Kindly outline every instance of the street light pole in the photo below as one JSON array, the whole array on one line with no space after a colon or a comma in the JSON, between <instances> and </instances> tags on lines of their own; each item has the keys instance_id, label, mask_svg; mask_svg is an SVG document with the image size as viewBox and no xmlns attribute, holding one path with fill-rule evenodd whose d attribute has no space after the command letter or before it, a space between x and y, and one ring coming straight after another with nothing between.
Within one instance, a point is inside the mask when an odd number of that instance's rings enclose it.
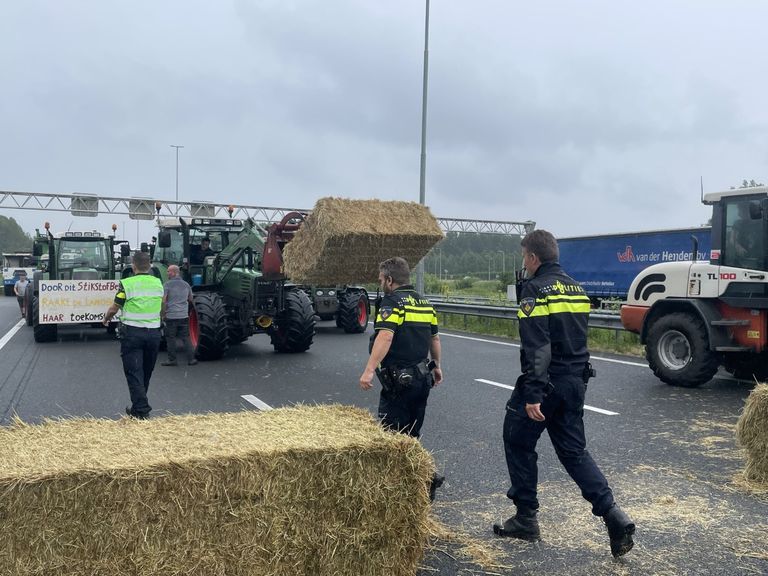
<instances>
[{"instance_id":1,"label":"street light pole","mask_svg":"<svg viewBox=\"0 0 768 576\"><path fill-rule=\"evenodd\" d=\"M178 192L179 160L179 149L185 147L182 145L171 145L169 146L176 149L176 172L175 199L176 203L175 210L175 214L178 215L178 206L179 196Z\"/></svg>"},{"instance_id":2,"label":"street light pole","mask_svg":"<svg viewBox=\"0 0 768 576\"><path fill-rule=\"evenodd\" d=\"M498 250L496 251L502 254L502 274L505 274L505 252L502 250Z\"/></svg>"},{"instance_id":3,"label":"street light pole","mask_svg":"<svg viewBox=\"0 0 768 576\"><path fill-rule=\"evenodd\" d=\"M420 204L425 205L425 185L426 163L426 138L427 116L428 73L428 49L429 27L429 13L430 1L426 0L424 48L423 82L421 140L420 175ZM417 265L417 291L423 295L424 281L424 271L423 260Z\"/></svg>"}]
</instances>

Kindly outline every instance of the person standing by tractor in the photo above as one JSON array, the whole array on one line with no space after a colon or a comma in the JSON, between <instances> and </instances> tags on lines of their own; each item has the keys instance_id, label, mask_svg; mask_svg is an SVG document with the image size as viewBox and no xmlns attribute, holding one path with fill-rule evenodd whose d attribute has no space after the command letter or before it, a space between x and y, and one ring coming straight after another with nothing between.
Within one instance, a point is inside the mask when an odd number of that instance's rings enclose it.
<instances>
[{"instance_id":1,"label":"person standing by tractor","mask_svg":"<svg viewBox=\"0 0 768 576\"><path fill-rule=\"evenodd\" d=\"M151 377L157 358L161 337L161 313L164 290L161 280L150 273L150 254L143 252L135 252L132 263L134 275L121 280L118 291L112 304L108 309L102 322L106 327L121 308L122 309L121 352L123 368L127 381L132 405L126 408L126 413L133 418L147 419L152 409L148 402L147 393Z\"/></svg>"},{"instance_id":2,"label":"person standing by tractor","mask_svg":"<svg viewBox=\"0 0 768 576\"><path fill-rule=\"evenodd\" d=\"M362 390L371 390L374 374L382 384L378 411L379 417L386 427L419 439L430 389L444 381L440 365L441 350L436 313L430 302L417 293L410 283L410 269L406 260L396 256L379 264L379 283L384 295L377 309L369 359L359 381ZM435 474L430 485L430 499L434 501L435 491L444 483L444 477Z\"/></svg>"},{"instance_id":3,"label":"person standing by tractor","mask_svg":"<svg viewBox=\"0 0 768 576\"><path fill-rule=\"evenodd\" d=\"M633 546L634 523L616 504L608 482L586 449L583 415L584 402L588 379L596 374L588 360L587 336L590 301L579 284L565 273L558 263L559 253L557 242L551 233L544 230L535 230L522 239L523 266L528 276L520 291L519 320L522 374L518 379L511 397L506 406L503 434L505 453L511 484L507 495L515 504L518 513L501 524L493 524L496 535L532 541L539 540L537 485L538 475L536 445L543 431L547 430L558 457L568 473L581 489L582 494L592 505L592 513L602 518L608 530L612 555L616 557L626 554Z\"/></svg>"},{"instance_id":4,"label":"person standing by tractor","mask_svg":"<svg viewBox=\"0 0 768 576\"><path fill-rule=\"evenodd\" d=\"M165 325L165 336L167 344L168 360L160 364L164 366L177 366L176 350L177 339L182 341L188 365L194 365L198 363L195 357L195 351L190 340L189 323L189 307L194 305L192 290L190 286L180 275L180 268L176 265L170 265L167 270L169 279L165 284L162 304L161 317Z\"/></svg>"},{"instance_id":5,"label":"person standing by tractor","mask_svg":"<svg viewBox=\"0 0 768 576\"><path fill-rule=\"evenodd\" d=\"M25 302L25 294L29 284L27 277L26 272L22 272L14 286L14 290L20 310L22 318L26 318L27 312Z\"/></svg>"}]
</instances>

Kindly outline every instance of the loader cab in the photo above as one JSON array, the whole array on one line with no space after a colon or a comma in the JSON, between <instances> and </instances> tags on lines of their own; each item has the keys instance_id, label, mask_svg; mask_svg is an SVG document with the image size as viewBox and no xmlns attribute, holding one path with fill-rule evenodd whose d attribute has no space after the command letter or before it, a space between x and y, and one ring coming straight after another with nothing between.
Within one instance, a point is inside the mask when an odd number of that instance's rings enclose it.
<instances>
[{"instance_id":1,"label":"loader cab","mask_svg":"<svg viewBox=\"0 0 768 576\"><path fill-rule=\"evenodd\" d=\"M723 197L713 206L712 263L735 268L764 271L768 270L768 262L766 262L766 252L768 233L768 198L765 194L759 195L736 195Z\"/></svg>"}]
</instances>

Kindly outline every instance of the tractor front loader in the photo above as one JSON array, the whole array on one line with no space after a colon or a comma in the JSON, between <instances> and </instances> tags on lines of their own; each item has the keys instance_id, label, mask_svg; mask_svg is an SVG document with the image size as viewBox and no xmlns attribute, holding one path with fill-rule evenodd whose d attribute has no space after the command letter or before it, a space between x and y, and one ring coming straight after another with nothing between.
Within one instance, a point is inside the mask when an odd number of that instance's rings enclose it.
<instances>
[{"instance_id":1,"label":"tractor front loader","mask_svg":"<svg viewBox=\"0 0 768 576\"><path fill-rule=\"evenodd\" d=\"M289 283L282 273L282 248L300 224L287 217L283 222L270 226L265 240L263 230L251 220L203 218L160 220L156 246L153 253L153 265L163 280L167 280L167 267L173 264L178 265L183 278L192 286L194 302L190 317L190 337L200 360L220 359L231 345L242 342L254 334L267 333L276 352L304 352L310 348L314 335L315 321L311 303L306 293L298 287ZM204 238L209 240L213 255L200 253L200 244Z\"/></svg>"}]
</instances>

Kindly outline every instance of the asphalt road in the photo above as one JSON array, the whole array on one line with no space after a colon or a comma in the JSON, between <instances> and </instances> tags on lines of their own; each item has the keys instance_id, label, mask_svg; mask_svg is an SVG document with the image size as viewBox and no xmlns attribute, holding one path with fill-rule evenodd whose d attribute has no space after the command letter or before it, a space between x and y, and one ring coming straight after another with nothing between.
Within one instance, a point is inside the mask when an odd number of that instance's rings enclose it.
<instances>
[{"instance_id":1,"label":"asphalt road","mask_svg":"<svg viewBox=\"0 0 768 576\"><path fill-rule=\"evenodd\" d=\"M448 478L434 506L439 535L424 560L419 576L492 574L745 575L768 573L768 494L748 491L737 481L744 464L734 438L735 423L752 386L722 376L695 390L674 389L658 381L641 359L593 354L598 376L590 382L585 415L589 450L610 481L619 502L637 521L636 548L621 560L611 558L605 530L561 467L545 435L539 457L542 543L533 544L496 538L490 525L514 512L505 495L508 483L501 439L504 406L519 371L518 350L514 342L455 333L443 333L445 383L432 392L422 439ZM262 403L275 407L304 403L345 403L376 411L377 393L360 391L356 382L367 356L367 335L345 335L330 322L322 322L310 351L297 355L274 354L266 336L256 336L231 350L225 360L171 368L157 366L150 391L153 414L253 410ZM121 417L129 400L120 364L117 342L100 329L61 329L58 343L35 344L31 328L21 325L15 298L0 298L0 424L7 425L14 416L33 423L45 418L73 416Z\"/></svg>"}]
</instances>

